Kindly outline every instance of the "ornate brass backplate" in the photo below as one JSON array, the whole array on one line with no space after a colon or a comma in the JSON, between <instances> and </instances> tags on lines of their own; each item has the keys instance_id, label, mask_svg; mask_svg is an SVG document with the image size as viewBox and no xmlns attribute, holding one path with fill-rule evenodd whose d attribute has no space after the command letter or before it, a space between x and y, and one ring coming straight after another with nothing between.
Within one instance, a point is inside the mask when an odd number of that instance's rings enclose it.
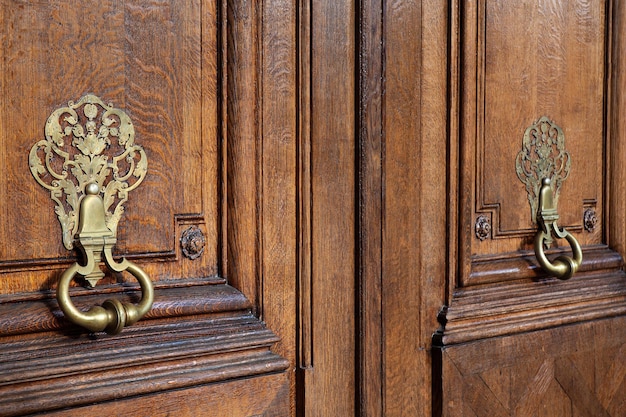
<instances>
[{"instance_id":1,"label":"ornate brass backplate","mask_svg":"<svg viewBox=\"0 0 626 417\"><path fill-rule=\"evenodd\" d=\"M57 204L55 210L62 228L64 245L68 250L72 249L78 228L77 215L80 202L86 193L86 185L96 183L101 191L104 203L107 227L116 235L117 225L124 210L123 206L128 197L128 192L137 187L143 180L147 171L147 159L144 149L134 143L135 131L130 119L126 113L107 104L94 95L86 95L75 103L70 101L67 106L55 110L49 117L45 125L45 139L38 142L32 147L29 157L30 170L37 181L50 191L52 200Z\"/></svg>"},{"instance_id":2,"label":"ornate brass backplate","mask_svg":"<svg viewBox=\"0 0 626 417\"><path fill-rule=\"evenodd\" d=\"M570 154L565 150L565 139L562 129L545 116L527 128L524 134L522 149L518 154L516 160L516 171L519 179L525 184L531 208L531 218L538 226L534 241L534 250L538 261L543 270L551 275L563 280L571 278L581 265L583 258L582 250L575 237L566 230L556 225L559 218L557 207L558 194L562 183L569 175L571 166ZM548 260L543 247L550 248L553 241L553 235L559 238L566 239L572 248L573 257L562 255L558 256L552 261Z\"/></svg>"},{"instance_id":3,"label":"ornate brass backplate","mask_svg":"<svg viewBox=\"0 0 626 417\"><path fill-rule=\"evenodd\" d=\"M548 178L553 192L554 206L557 206L560 189L563 181L569 176L571 165L570 155L565 148L565 139L562 129L547 117L543 116L533 124L527 128L524 134L522 149L518 154L516 160L516 172L519 179L526 185L531 211L531 216L533 223L537 223L537 215L539 194L543 179Z\"/></svg>"}]
</instances>

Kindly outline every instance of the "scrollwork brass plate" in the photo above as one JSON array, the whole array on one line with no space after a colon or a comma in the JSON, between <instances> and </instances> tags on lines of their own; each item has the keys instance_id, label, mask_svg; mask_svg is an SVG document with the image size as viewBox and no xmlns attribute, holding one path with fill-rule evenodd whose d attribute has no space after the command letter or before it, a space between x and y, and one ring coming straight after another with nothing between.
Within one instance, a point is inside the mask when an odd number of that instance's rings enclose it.
<instances>
[{"instance_id":1,"label":"scrollwork brass plate","mask_svg":"<svg viewBox=\"0 0 626 417\"><path fill-rule=\"evenodd\" d=\"M32 147L29 156L30 169L37 182L50 191L51 198L56 204L55 210L62 228L64 246L69 250L73 248L74 240L78 227L77 216L80 202L86 193L85 187L92 183L97 184L102 193L106 217L106 227L116 236L117 225L121 217L128 194L142 182L147 172L147 158L143 148L134 143L135 131L130 119L123 111L105 103L97 96L89 94L83 97L75 103L70 101L67 105L52 112L45 125L45 139L38 142Z\"/></svg>"},{"instance_id":2,"label":"scrollwork brass plate","mask_svg":"<svg viewBox=\"0 0 626 417\"><path fill-rule=\"evenodd\" d=\"M537 223L537 216L539 193L544 177L549 179L553 191L555 208L558 202L559 192L563 181L569 176L571 165L571 158L565 147L565 138L562 129L547 117L543 116L533 124L526 129L523 138L522 150L518 154L516 160L516 172L519 179L525 184L531 211L531 216L533 223Z\"/></svg>"}]
</instances>

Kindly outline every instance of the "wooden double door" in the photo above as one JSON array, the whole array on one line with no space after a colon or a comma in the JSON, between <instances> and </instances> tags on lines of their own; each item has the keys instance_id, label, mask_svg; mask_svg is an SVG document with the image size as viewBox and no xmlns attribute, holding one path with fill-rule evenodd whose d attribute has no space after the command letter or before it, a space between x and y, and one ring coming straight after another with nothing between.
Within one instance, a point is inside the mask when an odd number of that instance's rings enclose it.
<instances>
[{"instance_id":1,"label":"wooden double door","mask_svg":"<svg viewBox=\"0 0 626 417\"><path fill-rule=\"evenodd\" d=\"M0 4L0 159L1 163L0 280L0 415L418 416L625 416L626 411L626 278L623 271L626 202L624 71L626 7L620 1L372 0L175 0L35 1L3 0ZM116 242L112 257L128 259L147 273L154 286L154 302L145 317L116 334L86 330L70 321L57 302L58 280L75 261L82 262L77 214L90 182L98 182ZM543 176L552 179L559 225L569 231L583 249L574 277L561 281L540 267L533 245L541 217L538 190ZM146 295L131 274L103 267L105 275L92 289L78 276L67 293L81 312L112 298L136 307ZM557 256L573 257L568 241L556 238L545 255L554 265Z\"/></svg>"}]
</instances>

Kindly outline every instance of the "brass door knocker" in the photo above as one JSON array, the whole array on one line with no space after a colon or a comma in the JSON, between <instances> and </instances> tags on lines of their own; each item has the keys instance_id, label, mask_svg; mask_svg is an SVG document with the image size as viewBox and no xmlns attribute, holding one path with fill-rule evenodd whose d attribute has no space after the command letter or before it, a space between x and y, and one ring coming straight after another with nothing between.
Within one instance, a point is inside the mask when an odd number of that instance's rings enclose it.
<instances>
[{"instance_id":1,"label":"brass door knocker","mask_svg":"<svg viewBox=\"0 0 626 417\"><path fill-rule=\"evenodd\" d=\"M539 209L537 215L539 229L535 236L534 245L535 254L539 263L544 270L550 274L562 280L566 280L572 277L582 263L582 250L577 240L566 229L560 229L556 222L559 217L558 213L554 204L553 193L550 184L550 179L546 178L542 180L542 185L539 195ZM550 247L552 240L552 231L557 237L566 239L572 248L573 258L563 255L558 256L554 261L550 262L547 258L544 252L544 245Z\"/></svg>"},{"instance_id":2,"label":"brass door knocker","mask_svg":"<svg viewBox=\"0 0 626 417\"><path fill-rule=\"evenodd\" d=\"M571 158L565 147L565 138L562 129L547 117L543 116L532 125L527 128L524 134L522 149L518 154L516 160L516 172L520 180L526 185L531 211L532 221L537 223L538 229L534 241L534 251L538 261L543 270L556 277L563 280L571 278L581 265L583 256L581 248L574 236L557 225L558 218L557 205L561 185L569 175L571 167ZM566 239L572 248L573 258L563 255L557 257L554 261L550 262L545 255L544 246L549 248L552 243L552 232L558 237Z\"/></svg>"},{"instance_id":3,"label":"brass door knocker","mask_svg":"<svg viewBox=\"0 0 626 417\"><path fill-rule=\"evenodd\" d=\"M112 249L116 242L116 230L129 192L138 186L145 177L147 170L147 159L144 149L134 143L134 128L128 116L122 111L104 103L95 95L86 95L76 103L69 102L68 106L55 110L48 119L45 128L45 138L34 145L30 151L29 160L31 172L39 184L51 191L51 199L57 204L55 209L63 230L63 244L70 251L76 243L86 259L84 266L77 261L62 274L57 287L57 298L59 306L67 319L93 332L105 331L111 334L117 334L126 326L135 323L150 310L154 297L152 284L147 274L135 264L125 259L118 263L113 259ZM135 277L141 286L142 296L139 304L123 303L118 300L109 300L84 312L77 309L70 299L69 286L76 275L81 275L92 288L105 274L99 269L103 253L106 266L111 270L120 273L126 271Z\"/></svg>"}]
</instances>

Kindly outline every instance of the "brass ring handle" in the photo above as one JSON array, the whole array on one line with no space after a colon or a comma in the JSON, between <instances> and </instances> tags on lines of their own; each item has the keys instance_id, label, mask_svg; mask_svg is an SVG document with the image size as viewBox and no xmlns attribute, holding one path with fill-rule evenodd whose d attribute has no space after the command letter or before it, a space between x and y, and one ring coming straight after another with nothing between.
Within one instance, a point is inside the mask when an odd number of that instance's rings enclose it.
<instances>
[{"instance_id":1,"label":"brass ring handle","mask_svg":"<svg viewBox=\"0 0 626 417\"><path fill-rule=\"evenodd\" d=\"M581 247L573 235L564 229L560 229L556 222L559 218L554 201L553 192L551 187L549 178L543 179L539 195L539 208L537 217L539 228L534 241L534 249L537 259L543 270L556 277L562 280L566 280L572 277L582 263L583 256ZM552 235L553 231L557 237L566 239L572 249L573 254L573 258L563 255L558 256L554 261L550 262L547 258L544 252L544 244L549 247L552 241Z\"/></svg>"},{"instance_id":2,"label":"brass ring handle","mask_svg":"<svg viewBox=\"0 0 626 417\"><path fill-rule=\"evenodd\" d=\"M62 274L57 287L57 298L59 306L67 319L93 332L105 331L110 334L118 334L125 326L133 324L145 315L150 309L153 303L154 295L153 287L149 277L139 266L125 259L118 263L113 259L112 248L116 242L115 236L106 225L103 201L99 194L99 187L94 183L90 183L85 188L86 194L80 202L79 221L78 245L86 257L86 265L80 265L77 261ZM130 303L123 303L117 300L107 300L100 306L94 306L86 312L79 311L72 302L69 295L69 284L76 274L83 276L92 286L105 275L99 267L103 253L106 266L117 273L127 271L137 279L142 289L142 299L137 305Z\"/></svg>"},{"instance_id":3,"label":"brass ring handle","mask_svg":"<svg viewBox=\"0 0 626 417\"><path fill-rule=\"evenodd\" d=\"M535 236L534 245L535 254L539 263L543 269L551 275L563 280L570 279L578 269L582 262L582 250L578 242L572 234L563 229L565 234L564 238L569 242L573 252L573 260L570 256L561 255L557 257L551 263L547 258L544 252L544 242L548 237L544 231L540 230Z\"/></svg>"},{"instance_id":4,"label":"brass ring handle","mask_svg":"<svg viewBox=\"0 0 626 417\"><path fill-rule=\"evenodd\" d=\"M68 320L93 332L105 331L110 334L117 334L126 326L134 323L144 316L150 309L153 303L154 293L152 284L147 274L134 263L124 259L120 264L115 263L115 268L110 268L117 270L119 266L134 276L138 281L142 290L142 299L137 305L130 303L123 303L118 300L107 300L100 306L94 306L86 312L79 311L72 302L69 293L69 284L76 274L85 271L85 267L75 263L62 274L57 287L57 298L59 306ZM109 265L109 255L105 253Z\"/></svg>"}]
</instances>

